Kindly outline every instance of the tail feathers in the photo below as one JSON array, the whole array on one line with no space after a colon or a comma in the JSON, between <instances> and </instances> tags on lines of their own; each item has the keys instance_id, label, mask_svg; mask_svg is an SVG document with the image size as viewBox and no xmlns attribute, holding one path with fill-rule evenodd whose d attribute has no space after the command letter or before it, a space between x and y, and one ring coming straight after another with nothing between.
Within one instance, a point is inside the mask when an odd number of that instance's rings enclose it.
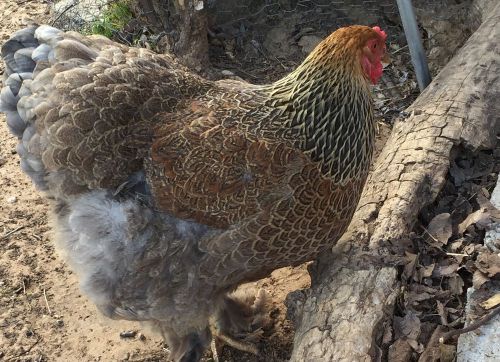
<instances>
[{"instance_id":1,"label":"tail feathers","mask_svg":"<svg viewBox=\"0 0 500 362\"><path fill-rule=\"evenodd\" d=\"M39 59L48 58L47 47L39 49L39 41L35 38L36 26L32 26L18 31L2 46L1 54L6 66L4 77L4 85L0 93L0 111L5 113L8 129L20 139L16 150L21 159L21 169L27 173L38 187L42 190L46 189L45 177L46 173L41 157L40 144L40 138L36 132L33 110L22 106L30 97L32 93L28 86L31 82L37 63L34 55Z\"/></svg>"},{"instance_id":2,"label":"tail feathers","mask_svg":"<svg viewBox=\"0 0 500 362\"><path fill-rule=\"evenodd\" d=\"M50 45L46 44L41 44L34 50L31 56L33 61L38 62L44 61L48 61L49 59L49 53L50 53L52 49Z\"/></svg>"},{"instance_id":3,"label":"tail feathers","mask_svg":"<svg viewBox=\"0 0 500 362\"><path fill-rule=\"evenodd\" d=\"M36 34L35 36L40 43L47 44L53 48L57 43L63 39L64 32L56 28L46 25L40 25L35 30Z\"/></svg>"},{"instance_id":4,"label":"tail feathers","mask_svg":"<svg viewBox=\"0 0 500 362\"><path fill-rule=\"evenodd\" d=\"M0 93L1 100L0 109L2 111L11 111L16 110L17 104L19 100L18 94L19 90L18 89L17 92L12 91L14 90L9 86L3 87Z\"/></svg>"},{"instance_id":5,"label":"tail feathers","mask_svg":"<svg viewBox=\"0 0 500 362\"><path fill-rule=\"evenodd\" d=\"M36 63L32 59L32 54L35 49L34 47L29 47L31 48L26 48L16 51L14 55L14 59L16 67L15 71L18 73L25 72L32 72L35 67Z\"/></svg>"},{"instance_id":6,"label":"tail feathers","mask_svg":"<svg viewBox=\"0 0 500 362\"><path fill-rule=\"evenodd\" d=\"M16 150L21 159L21 169L29 175L38 188L44 190L48 189L47 173L42 160L42 137L37 133L37 129L41 132L35 123L37 115L43 115L56 106L51 102L53 90L53 79L57 73L93 61L97 55L97 51L84 44L84 37L78 34L66 33L46 25L29 27L15 32L9 40L2 46L1 54L5 64L4 85L0 93L0 112L5 112L8 129L20 139ZM58 62L55 70L50 67Z\"/></svg>"},{"instance_id":7,"label":"tail feathers","mask_svg":"<svg viewBox=\"0 0 500 362\"><path fill-rule=\"evenodd\" d=\"M92 91L92 73L96 69L86 66L103 57L101 53L126 60L121 52L129 49L116 44L107 38L96 36L86 37L78 33L64 32L46 25L28 27L18 31L2 46L1 55L5 63L4 82L0 95L0 112L5 113L8 128L19 140L18 152L21 159L21 167L32 179L39 188L56 192L57 187L62 184L79 185L75 180L64 180L68 178L75 178L74 174L70 175L53 162L55 156L62 157L64 144L57 144L56 130L65 123L63 119L70 105L70 92L76 88L90 85L85 89ZM102 71L106 66L104 61L101 67Z\"/></svg>"},{"instance_id":8,"label":"tail feathers","mask_svg":"<svg viewBox=\"0 0 500 362\"><path fill-rule=\"evenodd\" d=\"M22 137L22 135L26 127L26 124L17 111L5 111L6 117L7 125L9 129L14 135L18 137Z\"/></svg>"},{"instance_id":9,"label":"tail feathers","mask_svg":"<svg viewBox=\"0 0 500 362\"><path fill-rule=\"evenodd\" d=\"M3 85L11 91L13 95L18 95L22 85L23 81L27 80L32 78L33 73L29 72L23 72L19 73L15 73L11 74L5 81Z\"/></svg>"},{"instance_id":10,"label":"tail feathers","mask_svg":"<svg viewBox=\"0 0 500 362\"><path fill-rule=\"evenodd\" d=\"M6 66L6 73L9 75L13 73L17 73L29 71L34 68L34 63L31 58L31 55L27 55L32 50L39 45L39 44L34 35L36 27L32 26L18 31L13 34L12 38L5 43L2 47L1 54Z\"/></svg>"}]
</instances>

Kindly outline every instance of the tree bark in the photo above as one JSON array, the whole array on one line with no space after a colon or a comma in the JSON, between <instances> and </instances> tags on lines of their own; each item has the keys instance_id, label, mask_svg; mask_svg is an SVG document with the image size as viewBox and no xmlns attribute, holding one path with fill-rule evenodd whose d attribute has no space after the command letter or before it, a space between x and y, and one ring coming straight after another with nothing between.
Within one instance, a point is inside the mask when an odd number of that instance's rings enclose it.
<instances>
[{"instance_id":1,"label":"tree bark","mask_svg":"<svg viewBox=\"0 0 500 362\"><path fill-rule=\"evenodd\" d=\"M174 53L182 59L186 65L200 72L203 67L209 64L208 53L207 26L207 18L203 9L205 3L201 0L176 0L177 8L182 24L179 28L180 30L180 36L174 47Z\"/></svg>"},{"instance_id":2,"label":"tree bark","mask_svg":"<svg viewBox=\"0 0 500 362\"><path fill-rule=\"evenodd\" d=\"M452 60L445 67L408 110L409 117L396 123L390 138L374 166L349 229L331 253L324 256L311 268L312 287L302 293L302 298L290 298L290 305L295 312L296 333L291 361L360 361L379 360L381 355L379 347L385 324L391 323L393 306L398 292L398 277L395 267L380 265L380 261L368 261L361 250L367 247L383 256L383 243L396 243L410 233L421 209L434 201L445 182L454 148L461 146L474 150L494 148L500 128L500 49L497 44L500 37L500 3L481 1L481 25Z\"/></svg>"},{"instance_id":3,"label":"tree bark","mask_svg":"<svg viewBox=\"0 0 500 362\"><path fill-rule=\"evenodd\" d=\"M168 33L167 38L168 46L164 47L166 51L172 52L187 66L199 72L209 64L207 30L207 19L204 0L137 0L137 9L147 20L148 24L154 28L158 32L164 31Z\"/></svg>"}]
</instances>

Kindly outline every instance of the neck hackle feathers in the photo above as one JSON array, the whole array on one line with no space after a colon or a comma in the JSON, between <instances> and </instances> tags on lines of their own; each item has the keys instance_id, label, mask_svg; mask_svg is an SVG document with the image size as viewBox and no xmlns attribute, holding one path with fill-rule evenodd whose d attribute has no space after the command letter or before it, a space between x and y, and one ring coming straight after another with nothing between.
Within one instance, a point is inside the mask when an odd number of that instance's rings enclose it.
<instances>
[{"instance_id":1,"label":"neck hackle feathers","mask_svg":"<svg viewBox=\"0 0 500 362\"><path fill-rule=\"evenodd\" d=\"M385 34L379 28L375 29L365 26L352 26L339 29L321 42L295 71L273 84L271 91L272 104L281 108L288 119L286 126L296 132L301 141L300 148L314 160L320 162L322 171L331 176L337 183L344 183L363 176L369 166L374 135L372 104L368 80L361 66L362 52L368 41L374 39L382 41Z\"/></svg>"}]
</instances>

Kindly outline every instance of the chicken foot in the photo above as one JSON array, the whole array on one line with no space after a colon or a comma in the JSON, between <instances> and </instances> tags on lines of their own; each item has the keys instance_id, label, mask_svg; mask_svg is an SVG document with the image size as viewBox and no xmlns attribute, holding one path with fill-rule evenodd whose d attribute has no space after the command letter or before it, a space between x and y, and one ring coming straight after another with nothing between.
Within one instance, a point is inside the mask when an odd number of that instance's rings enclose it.
<instances>
[{"instance_id":1,"label":"chicken foot","mask_svg":"<svg viewBox=\"0 0 500 362\"><path fill-rule=\"evenodd\" d=\"M209 323L209 328L212 335L211 348L214 360L219 362L219 357L222 347L226 345L241 351L258 355L259 351L255 343L261 338L264 332L263 328L268 318L266 317L265 294L262 288L257 294L251 297L245 292L239 294L234 294L225 298L221 310L210 318Z\"/></svg>"},{"instance_id":2,"label":"chicken foot","mask_svg":"<svg viewBox=\"0 0 500 362\"><path fill-rule=\"evenodd\" d=\"M219 356L221 353L223 346L226 345L238 350L256 355L259 353L257 346L253 343L240 340L234 337L232 337L218 330L215 325L211 324L210 328L212 335L212 340L210 346L214 362L220 362ZM248 335L249 339L254 339L255 337L259 338L263 331L259 327L259 329L253 332Z\"/></svg>"}]
</instances>

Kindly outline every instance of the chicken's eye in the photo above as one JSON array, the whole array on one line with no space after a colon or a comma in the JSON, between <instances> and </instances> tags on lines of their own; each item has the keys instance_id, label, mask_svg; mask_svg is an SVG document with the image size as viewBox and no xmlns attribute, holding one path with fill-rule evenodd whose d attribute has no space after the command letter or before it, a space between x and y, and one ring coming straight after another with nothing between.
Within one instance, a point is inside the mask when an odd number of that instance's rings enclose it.
<instances>
[{"instance_id":1,"label":"chicken's eye","mask_svg":"<svg viewBox=\"0 0 500 362\"><path fill-rule=\"evenodd\" d=\"M377 45L375 42L372 47L374 49L376 49Z\"/></svg>"}]
</instances>

